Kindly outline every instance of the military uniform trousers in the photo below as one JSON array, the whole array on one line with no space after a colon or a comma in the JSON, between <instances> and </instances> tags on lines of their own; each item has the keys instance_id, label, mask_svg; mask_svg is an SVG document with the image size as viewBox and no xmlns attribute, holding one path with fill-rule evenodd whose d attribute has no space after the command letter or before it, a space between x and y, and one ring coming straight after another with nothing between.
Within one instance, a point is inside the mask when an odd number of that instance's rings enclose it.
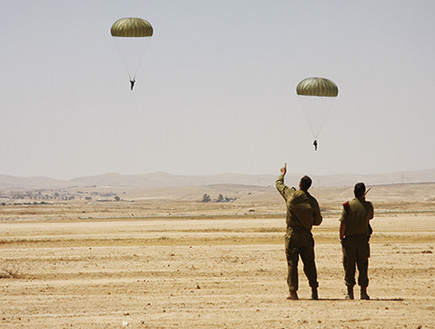
<instances>
[{"instance_id":1,"label":"military uniform trousers","mask_svg":"<svg viewBox=\"0 0 435 329\"><path fill-rule=\"evenodd\" d=\"M304 272L309 282L310 287L314 288L318 288L316 265L315 267L314 240L312 235L309 231L295 233L294 231L290 236L286 236L285 241L285 249L288 267L288 272L287 281L290 291L298 291L298 268L299 254L302 260Z\"/></svg>"},{"instance_id":2,"label":"military uniform trousers","mask_svg":"<svg viewBox=\"0 0 435 329\"><path fill-rule=\"evenodd\" d=\"M359 273L358 279L358 283L360 286L367 287L369 282L368 275L368 261L370 254L369 242L367 236L350 236L345 238L342 242L343 258L343 265L345 272L345 280L346 286L352 287L356 284L355 280L355 276L356 266L357 265Z\"/></svg>"}]
</instances>

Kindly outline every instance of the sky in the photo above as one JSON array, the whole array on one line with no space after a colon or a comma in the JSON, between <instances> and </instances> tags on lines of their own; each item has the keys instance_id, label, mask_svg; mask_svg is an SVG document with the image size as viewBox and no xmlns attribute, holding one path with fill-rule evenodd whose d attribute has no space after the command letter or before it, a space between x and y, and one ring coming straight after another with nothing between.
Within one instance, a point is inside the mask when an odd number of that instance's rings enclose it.
<instances>
[{"instance_id":1,"label":"sky","mask_svg":"<svg viewBox=\"0 0 435 329\"><path fill-rule=\"evenodd\" d=\"M3 1L0 16L1 65L0 130L1 153L0 174L16 176L44 176L63 179L107 173L138 174L161 172L183 175L205 175L227 173L254 174L278 174L285 161L289 172L316 175L348 173L371 174L435 168L435 41L435 2L431 0L331 0L327 1L307 0L181 0L48 0L30 1ZM110 32L111 25L121 17L141 17L150 22L154 29L137 75L135 88L131 92L128 74ZM297 84L306 77L326 77L338 84L339 94L331 107L318 139L319 151L314 151L312 134L301 99L295 92Z\"/></svg>"}]
</instances>

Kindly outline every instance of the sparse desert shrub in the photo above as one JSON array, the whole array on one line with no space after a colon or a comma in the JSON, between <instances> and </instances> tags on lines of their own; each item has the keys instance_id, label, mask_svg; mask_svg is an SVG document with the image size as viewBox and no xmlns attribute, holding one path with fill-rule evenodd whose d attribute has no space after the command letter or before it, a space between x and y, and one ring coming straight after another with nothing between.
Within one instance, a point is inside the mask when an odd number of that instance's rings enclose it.
<instances>
[{"instance_id":1,"label":"sparse desert shrub","mask_svg":"<svg viewBox=\"0 0 435 329\"><path fill-rule=\"evenodd\" d=\"M210 202L211 200L210 195L206 193L203 195L203 196L202 202Z\"/></svg>"}]
</instances>

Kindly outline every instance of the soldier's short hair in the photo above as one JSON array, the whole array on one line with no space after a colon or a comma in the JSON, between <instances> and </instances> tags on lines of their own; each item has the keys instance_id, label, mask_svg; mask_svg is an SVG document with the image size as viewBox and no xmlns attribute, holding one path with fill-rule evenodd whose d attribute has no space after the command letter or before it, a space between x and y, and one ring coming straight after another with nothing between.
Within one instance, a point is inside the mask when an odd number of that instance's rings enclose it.
<instances>
[{"instance_id":1,"label":"soldier's short hair","mask_svg":"<svg viewBox=\"0 0 435 329\"><path fill-rule=\"evenodd\" d=\"M305 175L305 176L302 177L300 181L300 186L301 190L306 191L309 189L312 183L312 181L310 177Z\"/></svg>"},{"instance_id":2,"label":"soldier's short hair","mask_svg":"<svg viewBox=\"0 0 435 329\"><path fill-rule=\"evenodd\" d=\"M355 197L362 197L364 194L366 190L365 184L361 182L360 182L355 185L354 190Z\"/></svg>"}]
</instances>

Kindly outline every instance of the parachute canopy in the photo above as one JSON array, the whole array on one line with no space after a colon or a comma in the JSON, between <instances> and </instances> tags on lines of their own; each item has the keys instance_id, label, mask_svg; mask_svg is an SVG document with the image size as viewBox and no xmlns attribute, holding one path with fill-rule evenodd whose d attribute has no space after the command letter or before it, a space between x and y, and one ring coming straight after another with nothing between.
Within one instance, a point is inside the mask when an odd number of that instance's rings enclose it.
<instances>
[{"instance_id":1,"label":"parachute canopy","mask_svg":"<svg viewBox=\"0 0 435 329\"><path fill-rule=\"evenodd\" d=\"M297 86L296 91L298 95L310 96L329 97L337 97L338 93L338 88L336 84L332 81L328 79L319 77L313 77L311 78L307 78L301 81Z\"/></svg>"},{"instance_id":2,"label":"parachute canopy","mask_svg":"<svg viewBox=\"0 0 435 329\"><path fill-rule=\"evenodd\" d=\"M111 35L114 37L151 37L153 34L153 27L149 22L144 19L140 18L129 17L127 18L122 18L118 20L112 25L111 30Z\"/></svg>"}]
</instances>

